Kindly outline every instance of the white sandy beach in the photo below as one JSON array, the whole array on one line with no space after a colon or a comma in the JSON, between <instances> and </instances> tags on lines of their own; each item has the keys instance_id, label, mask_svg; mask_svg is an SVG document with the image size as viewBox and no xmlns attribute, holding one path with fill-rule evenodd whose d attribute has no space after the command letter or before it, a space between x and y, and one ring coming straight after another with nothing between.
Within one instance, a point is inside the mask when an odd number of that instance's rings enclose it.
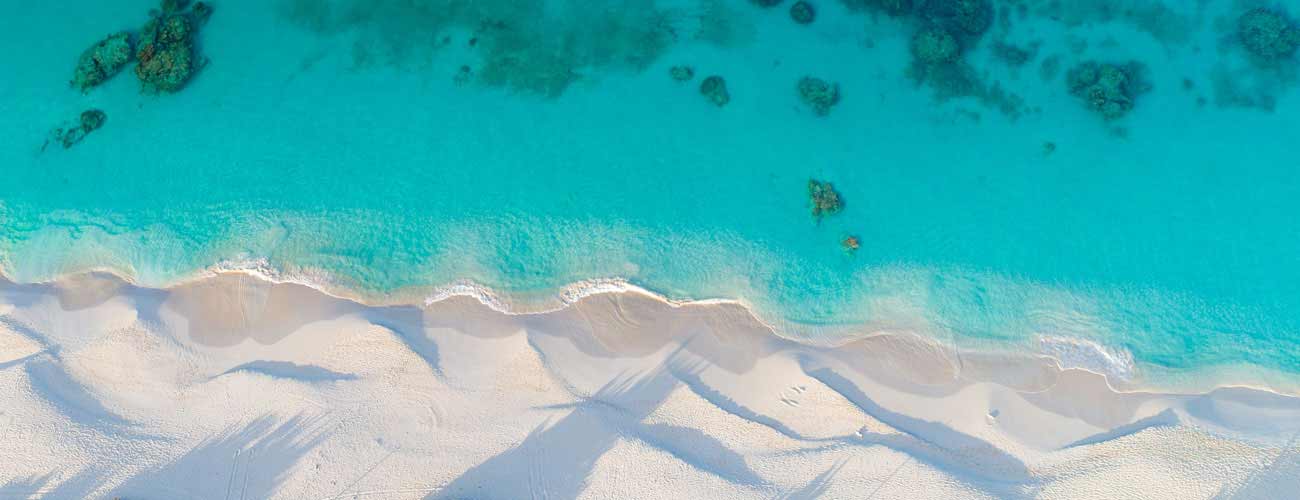
<instances>
[{"instance_id":1,"label":"white sandy beach","mask_svg":"<svg viewBox=\"0 0 1300 500\"><path fill-rule=\"evenodd\" d=\"M640 293L593 294L560 311L515 315L497 312L468 297L453 297L424 306L370 306L332 297L300 284L276 284L246 273L224 273L163 290L135 287L103 274L80 275L49 284L0 284L0 461L0 498L650 498L1284 498L1300 490L1300 399L1259 390L1224 388L1197 396L1113 391L1099 374L1058 368L1052 360L962 353L911 336L884 332L840 347L813 347L779 339L736 304L672 305Z\"/></svg>"}]
</instances>

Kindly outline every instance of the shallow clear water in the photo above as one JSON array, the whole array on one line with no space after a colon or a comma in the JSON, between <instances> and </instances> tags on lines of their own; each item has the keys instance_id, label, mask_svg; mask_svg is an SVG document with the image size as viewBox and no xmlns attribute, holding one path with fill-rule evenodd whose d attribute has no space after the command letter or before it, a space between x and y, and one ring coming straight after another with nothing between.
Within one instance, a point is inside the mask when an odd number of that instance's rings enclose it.
<instances>
[{"instance_id":1,"label":"shallow clear water","mask_svg":"<svg viewBox=\"0 0 1300 500\"><path fill-rule=\"evenodd\" d=\"M1229 35L1238 7L1216 1L1199 14L1167 15L1169 35L1146 19L1073 14L1082 24L1052 20L1052 12L1002 10L1000 23L964 56L988 83L1022 100L1014 117L977 98L939 99L908 75L911 21L852 11L825 0L812 26L792 24L783 6L765 11L746 2L724 2L733 34L724 44L688 35L701 18L699 2L658 2L675 34L653 51L599 45L641 36L573 36L576 81L553 96L484 79L456 83L461 64L486 73L492 49L469 45L470 38L492 39L461 20L421 24L430 11L407 12L380 1L371 20L320 28L291 8L320 2L219 2L200 39L210 64L176 95L142 95L130 70L85 95L65 87L79 52L104 34L140 25L152 2L84 5L72 19L60 7L5 4L0 13L4 50L3 97L0 199L0 262L13 280L36 281L91 267L109 267L156 286L223 262L265 261L287 273L317 273L366 295L435 287L466 278L517 296L551 293L583 279L619 277L674 298L741 298L781 328L807 335L894 329L920 330L958 344L1039 347L1040 337L1084 338L1132 355L1142 369L1170 376L1218 366L1246 365L1300 374L1300 181L1289 140L1300 130L1295 93L1283 69L1254 67ZM1054 57L1064 69L1083 59L1143 61L1152 87L1125 118L1106 122L1066 90L1064 70L1048 71ZM109 122L71 149L37 153L46 131L89 107L104 109ZM794 82L808 74L840 83L843 99L824 117L799 102ZM843 212L818 221L810 215L807 179L831 180L847 202ZM733 98L725 108L712 107L695 89L707 74L725 75ZM995 41L1038 47L1025 67L1012 67L991 55ZM582 33L604 24L581 22L592 9L578 9L561 24L503 28ZM1272 98L1272 110L1229 104L1223 79L1242 82L1244 96ZM669 66L692 64L697 76L684 85L668 77ZM839 244L855 234L863 246L850 254ZM618 13L648 9L646 2L624 2ZM648 21L629 14L627 27ZM52 42L28 47L35 36Z\"/></svg>"}]
</instances>

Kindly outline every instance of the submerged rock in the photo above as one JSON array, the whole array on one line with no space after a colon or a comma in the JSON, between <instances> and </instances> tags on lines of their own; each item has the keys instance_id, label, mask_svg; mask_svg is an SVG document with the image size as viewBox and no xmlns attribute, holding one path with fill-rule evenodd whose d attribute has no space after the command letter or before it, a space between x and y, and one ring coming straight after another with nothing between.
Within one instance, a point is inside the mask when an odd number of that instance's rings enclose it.
<instances>
[{"instance_id":1,"label":"submerged rock","mask_svg":"<svg viewBox=\"0 0 1300 500\"><path fill-rule=\"evenodd\" d=\"M132 58L133 53L129 33L123 32L108 36L83 52L78 62L71 84L80 90L84 91L101 84L117 74Z\"/></svg>"},{"instance_id":2,"label":"submerged rock","mask_svg":"<svg viewBox=\"0 0 1300 500\"><path fill-rule=\"evenodd\" d=\"M809 195L812 206L812 215L820 220L823 216L832 215L839 212L843 207L843 203L838 193L834 190L833 185L829 182L824 182L814 179L810 179L808 185Z\"/></svg>"},{"instance_id":3,"label":"submerged rock","mask_svg":"<svg viewBox=\"0 0 1300 500\"><path fill-rule=\"evenodd\" d=\"M977 37L983 34L991 27L994 16L994 10L990 0L924 0L919 6L918 11L924 18L933 23L959 31L966 35Z\"/></svg>"},{"instance_id":4,"label":"submerged rock","mask_svg":"<svg viewBox=\"0 0 1300 500\"><path fill-rule=\"evenodd\" d=\"M850 235L844 238L841 242L841 246L848 252L854 252L860 248L860 241L856 236Z\"/></svg>"},{"instance_id":5,"label":"submerged rock","mask_svg":"<svg viewBox=\"0 0 1300 500\"><path fill-rule=\"evenodd\" d=\"M840 98L838 84L830 83L814 77L804 77L798 81L797 87L801 100L813 109L814 113L821 117L827 115L831 107L838 103Z\"/></svg>"},{"instance_id":6,"label":"submerged rock","mask_svg":"<svg viewBox=\"0 0 1300 500\"><path fill-rule=\"evenodd\" d=\"M139 46L136 55L139 62L135 71L143 89L148 92L174 92L182 88L199 68L195 44L198 27L212 13L207 3L199 2L187 11L177 0L164 0L162 10L141 30Z\"/></svg>"},{"instance_id":7,"label":"submerged rock","mask_svg":"<svg viewBox=\"0 0 1300 500\"><path fill-rule=\"evenodd\" d=\"M1084 99L1086 105L1108 120L1120 118L1134 107L1136 96L1149 88L1140 80L1141 68L1140 63L1132 62L1121 65L1088 61L1079 64L1067 73L1067 83L1071 94Z\"/></svg>"},{"instance_id":8,"label":"submerged rock","mask_svg":"<svg viewBox=\"0 0 1300 500\"><path fill-rule=\"evenodd\" d=\"M962 51L955 36L947 30L936 26L931 26L922 29L914 35L910 47L913 58L916 62L927 65L948 63L956 60Z\"/></svg>"},{"instance_id":9,"label":"submerged rock","mask_svg":"<svg viewBox=\"0 0 1300 500\"><path fill-rule=\"evenodd\" d=\"M670 67L669 73L673 80L680 82L685 82L691 80L694 75L694 71L692 67L684 65Z\"/></svg>"},{"instance_id":10,"label":"submerged rock","mask_svg":"<svg viewBox=\"0 0 1300 500\"><path fill-rule=\"evenodd\" d=\"M719 107L723 107L729 103L730 97L725 80L720 76L714 75L706 78L702 81L699 90L710 102Z\"/></svg>"},{"instance_id":11,"label":"submerged rock","mask_svg":"<svg viewBox=\"0 0 1300 500\"><path fill-rule=\"evenodd\" d=\"M90 109L80 114L80 126L83 131L88 133L101 127L106 122L106 113L97 109Z\"/></svg>"},{"instance_id":12,"label":"submerged rock","mask_svg":"<svg viewBox=\"0 0 1300 500\"><path fill-rule=\"evenodd\" d=\"M790 11L790 16L794 22L805 25L814 22L816 15L816 11L813 5L804 0L800 0L792 5Z\"/></svg>"},{"instance_id":13,"label":"submerged rock","mask_svg":"<svg viewBox=\"0 0 1300 500\"><path fill-rule=\"evenodd\" d=\"M103 126L107 118L103 111L93 108L82 112L76 125L54 128L49 134L48 138L40 150L44 152L50 143L59 143L65 150L80 142L89 134Z\"/></svg>"},{"instance_id":14,"label":"submerged rock","mask_svg":"<svg viewBox=\"0 0 1300 500\"><path fill-rule=\"evenodd\" d=\"M140 61L136 69L136 74L141 83L144 90L151 92L174 92L183 87L195 70L193 51L189 44L181 44L169 45L158 43L143 43L137 55Z\"/></svg>"},{"instance_id":15,"label":"submerged rock","mask_svg":"<svg viewBox=\"0 0 1300 500\"><path fill-rule=\"evenodd\" d=\"M1300 47L1300 29L1281 13L1264 8L1256 8L1245 13L1239 18L1237 36L1248 51L1266 61L1273 61L1291 57Z\"/></svg>"}]
</instances>

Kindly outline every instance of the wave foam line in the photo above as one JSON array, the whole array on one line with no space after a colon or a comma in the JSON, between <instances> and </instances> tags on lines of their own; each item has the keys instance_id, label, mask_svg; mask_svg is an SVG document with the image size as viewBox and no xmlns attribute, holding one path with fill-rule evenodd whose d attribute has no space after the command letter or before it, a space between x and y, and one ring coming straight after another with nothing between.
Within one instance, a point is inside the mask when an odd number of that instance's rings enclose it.
<instances>
[{"instance_id":1,"label":"wave foam line","mask_svg":"<svg viewBox=\"0 0 1300 500\"><path fill-rule=\"evenodd\" d=\"M513 300L489 287L469 280L463 280L430 289L398 291L381 295L366 295L338 283L327 272L311 269L295 272L284 272L263 259L223 261L162 285L140 284L128 274L113 268L102 267L64 274L51 279L27 284L54 284L74 276L89 274L105 274L135 287L166 290L229 274L238 274L273 284L292 284L307 287L325 295L371 307L408 305L428 307L439 302L459 297L468 297L501 314L512 315L544 314L563 310L591 297L610 294L634 294L655 300L674 308L682 307L727 305L740 307L771 334L782 339L813 347L832 347L890 332L879 330L866 331L847 329L842 338L811 338L784 331L741 299L673 299L620 278L603 278L577 281L546 295L550 300L529 303ZM1243 388L1284 395L1293 395L1291 391L1276 388L1265 382L1240 383L1218 382L1188 390L1167 387L1141 377L1141 371L1130 353L1081 338L1039 335L1037 350L1027 352L1011 346L982 348L977 350L993 354L1048 357L1061 369L1087 371L1104 377L1115 392L1150 392L1200 394L1223 388ZM19 284L10 278L0 266L0 280ZM914 333L923 338L936 341L932 336Z\"/></svg>"}]
</instances>

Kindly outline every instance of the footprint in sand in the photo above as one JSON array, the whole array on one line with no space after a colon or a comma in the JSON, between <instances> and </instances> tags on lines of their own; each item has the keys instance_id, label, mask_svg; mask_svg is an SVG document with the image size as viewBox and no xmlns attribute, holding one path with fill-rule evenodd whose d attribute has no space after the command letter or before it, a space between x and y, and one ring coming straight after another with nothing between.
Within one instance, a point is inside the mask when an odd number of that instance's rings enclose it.
<instances>
[{"instance_id":1,"label":"footprint in sand","mask_svg":"<svg viewBox=\"0 0 1300 500\"><path fill-rule=\"evenodd\" d=\"M787 389L787 391L780 397L780 401L792 407L799 407L800 405L799 401L795 397L804 393L807 389L807 386L793 386Z\"/></svg>"}]
</instances>

